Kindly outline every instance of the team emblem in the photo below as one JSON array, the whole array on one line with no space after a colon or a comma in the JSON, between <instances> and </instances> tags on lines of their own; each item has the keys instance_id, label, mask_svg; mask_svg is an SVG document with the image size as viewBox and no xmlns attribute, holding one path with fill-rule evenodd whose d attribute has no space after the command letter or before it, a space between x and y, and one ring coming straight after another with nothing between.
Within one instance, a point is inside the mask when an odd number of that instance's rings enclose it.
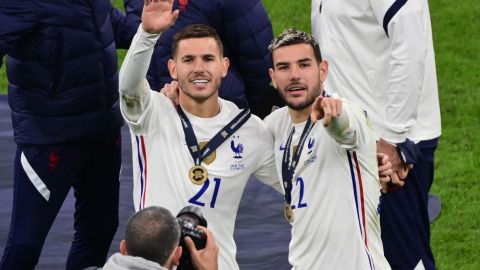
<instances>
[{"instance_id":1,"label":"team emblem","mask_svg":"<svg viewBox=\"0 0 480 270\"><path fill-rule=\"evenodd\" d=\"M210 165L214 160L215 162L216 156L216 150L202 160L202 162L208 165ZM202 148L209 142L207 141L203 142L199 142L199 145L200 149L204 149Z\"/></svg>"},{"instance_id":2,"label":"team emblem","mask_svg":"<svg viewBox=\"0 0 480 270\"><path fill-rule=\"evenodd\" d=\"M244 147L242 143L238 143L236 146L234 140L231 140L231 149L234 153L234 158L239 159L241 159L243 156ZM234 135L234 139L237 138L239 137L237 136L236 138Z\"/></svg>"},{"instance_id":3,"label":"team emblem","mask_svg":"<svg viewBox=\"0 0 480 270\"><path fill-rule=\"evenodd\" d=\"M188 3L188 0L181 0L177 1L179 2L179 10L181 11L185 11L187 7Z\"/></svg>"},{"instance_id":4,"label":"team emblem","mask_svg":"<svg viewBox=\"0 0 480 270\"><path fill-rule=\"evenodd\" d=\"M198 185L204 184L208 177L208 173L206 169L202 166L200 165L196 165L191 168L189 172L189 177L192 183Z\"/></svg>"}]
</instances>

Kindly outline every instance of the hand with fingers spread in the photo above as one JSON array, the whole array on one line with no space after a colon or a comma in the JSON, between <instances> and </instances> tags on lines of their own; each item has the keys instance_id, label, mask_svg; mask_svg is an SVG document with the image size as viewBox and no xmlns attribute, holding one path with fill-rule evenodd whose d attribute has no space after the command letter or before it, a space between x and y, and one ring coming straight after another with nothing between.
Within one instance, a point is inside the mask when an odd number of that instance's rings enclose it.
<instances>
[{"instance_id":1,"label":"hand with fingers spread","mask_svg":"<svg viewBox=\"0 0 480 270\"><path fill-rule=\"evenodd\" d=\"M206 245L204 249L198 250L195 247L195 245L190 237L185 237L185 242L190 253L191 258L194 266L197 270L218 270L218 258L219 248L216 243L214 238L212 232L205 227L198 225L197 228L204 232L207 236Z\"/></svg>"},{"instance_id":2,"label":"hand with fingers spread","mask_svg":"<svg viewBox=\"0 0 480 270\"><path fill-rule=\"evenodd\" d=\"M342 101L339 99L328 97L318 96L315 100L312 107L312 111L310 116L313 123L315 123L319 120L323 118L323 124L326 128L329 125L332 119L341 115L342 109Z\"/></svg>"},{"instance_id":3,"label":"hand with fingers spread","mask_svg":"<svg viewBox=\"0 0 480 270\"><path fill-rule=\"evenodd\" d=\"M179 10L172 11L173 0L145 0L142 15L142 26L145 31L152 34L158 34L164 31L174 24L177 19L179 14Z\"/></svg>"},{"instance_id":4,"label":"hand with fingers spread","mask_svg":"<svg viewBox=\"0 0 480 270\"><path fill-rule=\"evenodd\" d=\"M164 95L170 99L175 106L178 106L179 104L179 86L177 81L173 81L170 83L166 83L164 86L160 91L160 93Z\"/></svg>"}]
</instances>

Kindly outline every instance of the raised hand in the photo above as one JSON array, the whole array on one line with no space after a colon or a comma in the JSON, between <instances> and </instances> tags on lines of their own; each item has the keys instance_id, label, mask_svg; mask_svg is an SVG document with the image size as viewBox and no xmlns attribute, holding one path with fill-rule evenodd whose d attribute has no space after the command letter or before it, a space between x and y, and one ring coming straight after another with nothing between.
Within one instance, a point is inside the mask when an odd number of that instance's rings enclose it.
<instances>
[{"instance_id":1,"label":"raised hand","mask_svg":"<svg viewBox=\"0 0 480 270\"><path fill-rule=\"evenodd\" d=\"M326 128L330 123L331 119L340 116L342 111L342 101L339 99L328 97L318 96L314 102L312 107L312 111L310 116L313 123L315 123L319 120L323 118L323 124Z\"/></svg>"},{"instance_id":2,"label":"raised hand","mask_svg":"<svg viewBox=\"0 0 480 270\"><path fill-rule=\"evenodd\" d=\"M167 29L174 24L177 19L179 14L179 10L172 11L173 0L145 0L142 15L142 24L143 30L149 33L156 34L163 32Z\"/></svg>"}]
</instances>

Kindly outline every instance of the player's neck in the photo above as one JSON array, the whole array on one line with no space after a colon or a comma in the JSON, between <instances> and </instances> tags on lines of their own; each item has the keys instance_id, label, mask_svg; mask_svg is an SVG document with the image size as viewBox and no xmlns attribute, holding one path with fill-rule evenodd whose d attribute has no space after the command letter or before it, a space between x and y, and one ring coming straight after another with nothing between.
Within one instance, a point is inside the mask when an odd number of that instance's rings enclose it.
<instances>
[{"instance_id":1,"label":"player's neck","mask_svg":"<svg viewBox=\"0 0 480 270\"><path fill-rule=\"evenodd\" d=\"M292 121L295 124L301 123L307 121L307 120L311 113L311 106L312 108L311 104L309 107L299 110L291 109L293 108L288 107L288 111Z\"/></svg>"},{"instance_id":2,"label":"player's neck","mask_svg":"<svg viewBox=\"0 0 480 270\"><path fill-rule=\"evenodd\" d=\"M212 118L220 113L220 106L219 101L217 95L212 96L206 100L202 101L195 100L186 96L180 95L179 100L180 105L189 113L198 117L203 118Z\"/></svg>"}]
</instances>

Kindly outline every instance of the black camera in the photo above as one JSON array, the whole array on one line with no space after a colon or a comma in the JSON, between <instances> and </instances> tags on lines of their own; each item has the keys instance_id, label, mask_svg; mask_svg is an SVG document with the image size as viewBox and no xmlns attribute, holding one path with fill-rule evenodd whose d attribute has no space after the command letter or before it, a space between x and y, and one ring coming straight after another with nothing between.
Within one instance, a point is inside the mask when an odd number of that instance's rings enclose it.
<instances>
[{"instance_id":1,"label":"black camera","mask_svg":"<svg viewBox=\"0 0 480 270\"><path fill-rule=\"evenodd\" d=\"M200 208L195 206L185 206L177 215L177 220L180 226L181 233L180 244L182 247L183 252L177 269L180 270L191 270L195 269L193 266L188 248L184 241L184 237L189 236L193 241L197 250L205 248L206 242L206 234L196 228L198 224L207 228L207 222L202 213Z\"/></svg>"}]
</instances>

